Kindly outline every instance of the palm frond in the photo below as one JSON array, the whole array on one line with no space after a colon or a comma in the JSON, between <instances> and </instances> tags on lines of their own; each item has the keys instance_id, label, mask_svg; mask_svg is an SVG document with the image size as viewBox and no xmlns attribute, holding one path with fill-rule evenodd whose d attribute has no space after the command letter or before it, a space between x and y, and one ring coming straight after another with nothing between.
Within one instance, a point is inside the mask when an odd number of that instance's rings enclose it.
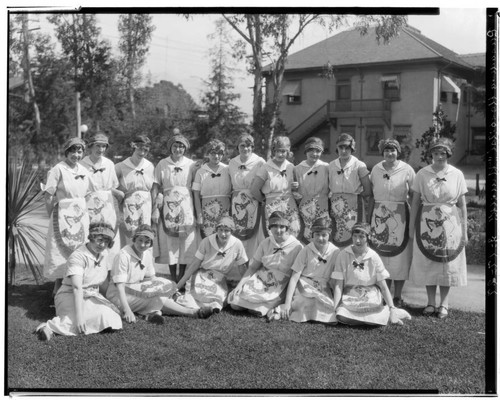
<instances>
[{"instance_id":1,"label":"palm frond","mask_svg":"<svg viewBox=\"0 0 500 400\"><path fill-rule=\"evenodd\" d=\"M30 269L38 285L39 283L40 272L39 265L41 265L39 255L44 253L44 233L42 227L31 222L30 221L32 213L40 208L43 204L42 199L43 195L41 191L37 186L38 182L38 172L30 168L30 163L24 158L21 163L16 159L8 163L7 185L8 211L7 231L9 244L12 244L14 250L13 253L9 252L9 257L13 258L9 264L15 266L22 262ZM13 280L14 270L11 270L11 283Z\"/></svg>"}]
</instances>

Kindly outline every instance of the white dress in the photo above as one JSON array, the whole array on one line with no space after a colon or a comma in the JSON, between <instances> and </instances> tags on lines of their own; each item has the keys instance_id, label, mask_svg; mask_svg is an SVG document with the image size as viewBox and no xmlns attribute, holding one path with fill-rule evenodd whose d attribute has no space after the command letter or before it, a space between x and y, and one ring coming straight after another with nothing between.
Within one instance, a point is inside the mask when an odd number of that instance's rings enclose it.
<instances>
[{"instance_id":1,"label":"white dress","mask_svg":"<svg viewBox=\"0 0 500 400\"><path fill-rule=\"evenodd\" d=\"M326 323L330 323L335 321L335 311L332 288L330 285L331 276L339 249L330 242L324 254L320 254L315 245L311 242L301 250L292 267L292 271L301 273L292 299L289 320L296 322L316 321Z\"/></svg>"},{"instance_id":2,"label":"white dress","mask_svg":"<svg viewBox=\"0 0 500 400\"><path fill-rule=\"evenodd\" d=\"M242 241L247 254L253 254L259 244L257 238L259 235L263 237L261 222L261 216L262 208L257 200L251 195L250 190L253 179L259 167L265 163L265 159L253 153L244 164L239 155L229 161L229 172L232 185L231 208L231 214L235 223L236 228L233 235Z\"/></svg>"},{"instance_id":3,"label":"white dress","mask_svg":"<svg viewBox=\"0 0 500 400\"><path fill-rule=\"evenodd\" d=\"M330 213L332 220L332 242L340 248L351 244L351 231L352 227L355 223L360 222L364 219L363 211L364 209L361 194L363 190L361 179L369 174L366 164L352 155L346 165L342 169L339 159L334 160L329 164L329 168L330 208Z\"/></svg>"},{"instance_id":4,"label":"white dress","mask_svg":"<svg viewBox=\"0 0 500 400\"><path fill-rule=\"evenodd\" d=\"M465 250L464 234L462 230L461 222L462 214L456 205L459 197L467 193L467 188L463 173L449 164L444 171L435 173L431 166L424 167L417 174L412 188L415 196L421 196L422 203L416 217L412 264L410 270L410 280L417 285L466 286L467 282L467 268Z\"/></svg>"},{"instance_id":5,"label":"white dress","mask_svg":"<svg viewBox=\"0 0 500 400\"><path fill-rule=\"evenodd\" d=\"M75 170L71 169L66 162L61 161L49 171L46 184L41 186L43 190L54 196L55 205L50 218L45 251L45 259L43 271L44 277L50 280L61 279L65 276L66 262L72 252L87 241L89 221L86 205L85 197L92 188L90 179L87 170L78 163Z\"/></svg>"},{"instance_id":6,"label":"white dress","mask_svg":"<svg viewBox=\"0 0 500 400\"><path fill-rule=\"evenodd\" d=\"M155 169L155 179L160 187L159 193L163 193L163 204L161 212L155 249L155 255L158 263L171 265L184 264L189 264L193 261L199 240L196 227L191 186L194 176L195 161L185 157L175 163L170 156L160 161Z\"/></svg>"},{"instance_id":7,"label":"white dress","mask_svg":"<svg viewBox=\"0 0 500 400\"><path fill-rule=\"evenodd\" d=\"M120 249L120 237L118 219L118 205L112 193L112 189L118 188L119 183L116 175L114 162L103 156L97 163L93 163L88 155L79 162L88 170L93 189L88 195L86 199L88 214L89 212L90 223L94 223L105 222L112 226L115 232L114 244L109 253L110 260L112 261Z\"/></svg>"},{"instance_id":8,"label":"white dress","mask_svg":"<svg viewBox=\"0 0 500 400\"><path fill-rule=\"evenodd\" d=\"M157 183L154 176L154 167L152 163L146 159L142 159L138 166L133 165L130 157L114 166L119 180L119 188L123 190L125 195L121 208L122 213L120 222L121 246L131 243L133 234L139 225L144 224L151 225L151 214L152 210L151 197L151 191L153 183Z\"/></svg>"},{"instance_id":9,"label":"white dress","mask_svg":"<svg viewBox=\"0 0 500 400\"><path fill-rule=\"evenodd\" d=\"M412 248L409 238L409 217L408 194L413 182L415 175L413 168L402 161L398 161L396 168L389 173L383 166L383 161L373 167L370 177L372 184L375 206L372 214L371 225L371 247L379 254L385 267L389 271L391 280L407 280L409 276Z\"/></svg>"},{"instance_id":10,"label":"white dress","mask_svg":"<svg viewBox=\"0 0 500 400\"><path fill-rule=\"evenodd\" d=\"M123 328L119 310L109 301L99 293L99 287L108 277L107 250L100 254L98 260L87 248L85 244L72 253L68 260L66 271L62 284L55 297L56 317L38 326L36 330L46 326L59 335L73 336L77 335L75 300L70 276L82 276L83 302L83 317L86 328L85 334L97 333L109 328L116 330Z\"/></svg>"},{"instance_id":11,"label":"white dress","mask_svg":"<svg viewBox=\"0 0 500 400\"><path fill-rule=\"evenodd\" d=\"M116 283L124 283L127 302L133 313L145 315L154 311L161 311L164 305L166 299L170 299L175 292L175 287L173 282L163 278L155 277L155 272L152 251L151 247L143 253L142 258L138 256L130 245L126 245L115 259L111 272L111 281L107 289L106 297L118 307L122 307Z\"/></svg>"},{"instance_id":12,"label":"white dress","mask_svg":"<svg viewBox=\"0 0 500 400\"><path fill-rule=\"evenodd\" d=\"M228 298L228 303L257 312L264 316L268 313L269 310L285 302L286 291L291 274L291 267L297 257L303 246L296 238L290 235L287 240L279 244L275 241L273 236L266 238L259 246L253 257L255 261L262 263L262 265L248 280L243 286L241 291L237 296L232 291Z\"/></svg>"},{"instance_id":13,"label":"white dress","mask_svg":"<svg viewBox=\"0 0 500 400\"><path fill-rule=\"evenodd\" d=\"M228 293L228 282L227 275L233 266L243 266L248 260L245 250L241 241L233 236L231 236L226 244L223 248L219 248L216 239L216 233L203 239L195 256L201 263L200 268L191 276L186 285L186 294L180 297L175 301L189 308L211 307L220 310L226 305Z\"/></svg>"}]
</instances>

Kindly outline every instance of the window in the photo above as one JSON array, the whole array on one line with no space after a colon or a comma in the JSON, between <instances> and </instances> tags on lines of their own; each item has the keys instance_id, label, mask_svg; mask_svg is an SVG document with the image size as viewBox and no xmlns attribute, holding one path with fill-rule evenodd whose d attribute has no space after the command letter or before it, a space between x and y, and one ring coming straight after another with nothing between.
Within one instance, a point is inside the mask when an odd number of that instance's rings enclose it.
<instances>
[{"instance_id":1,"label":"window","mask_svg":"<svg viewBox=\"0 0 500 400\"><path fill-rule=\"evenodd\" d=\"M384 138L384 129L382 125L368 125L366 129L366 134L367 154L379 154L378 144L380 140Z\"/></svg>"},{"instance_id":2,"label":"window","mask_svg":"<svg viewBox=\"0 0 500 400\"><path fill-rule=\"evenodd\" d=\"M441 91L440 97L440 101L443 102L447 102L447 92L443 91Z\"/></svg>"},{"instance_id":3,"label":"window","mask_svg":"<svg viewBox=\"0 0 500 400\"><path fill-rule=\"evenodd\" d=\"M285 82L282 92L282 95L286 96L286 103L290 105L301 104L301 80L291 80Z\"/></svg>"},{"instance_id":4,"label":"window","mask_svg":"<svg viewBox=\"0 0 500 400\"><path fill-rule=\"evenodd\" d=\"M400 157L403 161L408 161L411 153L412 147L411 143L412 139L411 134L411 125L394 125L393 134L393 138L397 140L400 144L402 153Z\"/></svg>"},{"instance_id":5,"label":"window","mask_svg":"<svg viewBox=\"0 0 500 400\"><path fill-rule=\"evenodd\" d=\"M385 75L381 77L381 81L383 88L383 98L389 100L396 101L400 100L400 78L399 73L395 75Z\"/></svg>"},{"instance_id":6,"label":"window","mask_svg":"<svg viewBox=\"0 0 500 400\"><path fill-rule=\"evenodd\" d=\"M351 111L351 83L350 79L339 79L336 83L336 111Z\"/></svg>"},{"instance_id":7,"label":"window","mask_svg":"<svg viewBox=\"0 0 500 400\"><path fill-rule=\"evenodd\" d=\"M452 103L457 104L458 104L458 93L454 92L453 94L452 92Z\"/></svg>"},{"instance_id":8,"label":"window","mask_svg":"<svg viewBox=\"0 0 500 400\"><path fill-rule=\"evenodd\" d=\"M480 127L482 128L472 128L472 139L470 155L482 155L485 153L486 141L486 137L485 128Z\"/></svg>"}]
</instances>

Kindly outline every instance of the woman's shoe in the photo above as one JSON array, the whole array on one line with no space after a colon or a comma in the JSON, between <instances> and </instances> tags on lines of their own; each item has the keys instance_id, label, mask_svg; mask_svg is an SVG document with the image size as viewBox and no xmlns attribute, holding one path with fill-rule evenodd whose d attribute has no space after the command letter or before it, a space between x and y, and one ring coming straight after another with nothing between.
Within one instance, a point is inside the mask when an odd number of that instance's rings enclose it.
<instances>
[{"instance_id":1,"label":"woman's shoe","mask_svg":"<svg viewBox=\"0 0 500 400\"><path fill-rule=\"evenodd\" d=\"M198 310L196 316L197 314L197 318L202 319L206 319L210 317L214 312L210 307L203 307Z\"/></svg>"},{"instance_id":2,"label":"woman's shoe","mask_svg":"<svg viewBox=\"0 0 500 400\"><path fill-rule=\"evenodd\" d=\"M149 322L160 325L165 323L163 322L165 322L163 317L159 311L149 313L146 317L146 321Z\"/></svg>"},{"instance_id":3,"label":"woman's shoe","mask_svg":"<svg viewBox=\"0 0 500 400\"><path fill-rule=\"evenodd\" d=\"M53 333L50 328L49 328L46 326L44 326L37 331L37 333L39 340L44 341L50 341L53 335Z\"/></svg>"},{"instance_id":4,"label":"woman's shoe","mask_svg":"<svg viewBox=\"0 0 500 400\"><path fill-rule=\"evenodd\" d=\"M406 304L403 299L398 297L394 297L393 299L393 303L395 307L400 308L405 308L406 306Z\"/></svg>"},{"instance_id":5,"label":"woman's shoe","mask_svg":"<svg viewBox=\"0 0 500 400\"><path fill-rule=\"evenodd\" d=\"M444 319L448 317L448 308L444 306L440 306L438 309L437 313L437 317L440 319Z\"/></svg>"},{"instance_id":6,"label":"woman's shoe","mask_svg":"<svg viewBox=\"0 0 500 400\"><path fill-rule=\"evenodd\" d=\"M436 311L436 307L432 305L427 305L422 312L423 316L429 316L433 315Z\"/></svg>"}]
</instances>

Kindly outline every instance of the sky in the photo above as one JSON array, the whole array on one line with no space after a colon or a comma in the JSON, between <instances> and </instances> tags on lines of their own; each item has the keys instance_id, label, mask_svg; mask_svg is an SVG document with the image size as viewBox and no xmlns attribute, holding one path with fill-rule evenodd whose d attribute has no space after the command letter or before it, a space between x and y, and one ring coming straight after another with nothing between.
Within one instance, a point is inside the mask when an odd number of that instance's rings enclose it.
<instances>
[{"instance_id":1,"label":"sky","mask_svg":"<svg viewBox=\"0 0 500 400\"><path fill-rule=\"evenodd\" d=\"M188 21L179 14L153 14L153 24L157 27L153 33L147 62L142 71L145 76L150 74L153 82L165 80L182 85L198 104L205 89L204 82L209 76L210 70L208 51L215 43L206 37L215 31L214 22L221 16L217 14L198 14ZM481 52L485 52L486 26L486 8L440 8L440 15L410 15L408 20L409 24L420 30L422 34L460 54ZM253 80L246 72L245 66L242 62L234 77L234 91L242 96L237 103L245 114L251 115L252 107L252 92ZM116 53L119 35L117 27L118 15L100 13L97 18L102 37L110 41ZM311 26L295 43L290 53L294 53L335 34L319 26ZM33 26L39 26L43 32L53 32L52 25L47 22L42 13L37 16L38 22L33 22ZM141 9L143 13L148 9Z\"/></svg>"}]
</instances>

